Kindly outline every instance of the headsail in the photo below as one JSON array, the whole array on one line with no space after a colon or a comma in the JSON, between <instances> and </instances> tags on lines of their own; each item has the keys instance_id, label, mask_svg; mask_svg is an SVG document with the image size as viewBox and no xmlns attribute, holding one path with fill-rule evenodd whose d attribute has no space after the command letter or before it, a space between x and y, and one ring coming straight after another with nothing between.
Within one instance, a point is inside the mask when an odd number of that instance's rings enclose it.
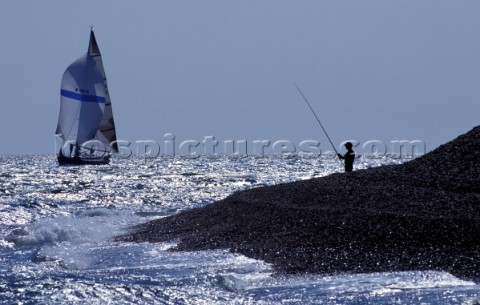
<instances>
[{"instance_id":1,"label":"headsail","mask_svg":"<svg viewBox=\"0 0 480 305\"><path fill-rule=\"evenodd\" d=\"M116 141L116 133L111 102L108 90L106 75L104 69L100 51L94 35L93 31L91 31L88 53L92 55L96 61L104 80L105 93L105 97L104 114L96 135L96 139L100 140L104 144L110 145L110 147L114 152L118 152L118 147Z\"/></svg>"},{"instance_id":2,"label":"headsail","mask_svg":"<svg viewBox=\"0 0 480 305\"><path fill-rule=\"evenodd\" d=\"M106 77L99 48L92 29L90 36L88 52L72 63L66 70L63 75L61 85L61 104L59 118L56 133L66 142L79 146L88 141L96 139L105 144L106 148L114 151L118 151L116 143L111 141L116 141L116 134L110 97L108 93Z\"/></svg>"}]
</instances>

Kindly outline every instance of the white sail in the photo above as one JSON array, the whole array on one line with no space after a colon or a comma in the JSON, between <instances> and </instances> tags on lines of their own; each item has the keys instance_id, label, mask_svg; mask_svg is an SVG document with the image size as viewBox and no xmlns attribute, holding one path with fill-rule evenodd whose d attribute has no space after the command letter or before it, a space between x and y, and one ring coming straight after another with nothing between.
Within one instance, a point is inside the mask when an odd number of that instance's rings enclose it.
<instances>
[{"instance_id":1,"label":"white sail","mask_svg":"<svg viewBox=\"0 0 480 305\"><path fill-rule=\"evenodd\" d=\"M61 102L59 118L56 133L67 143L79 146L88 141L96 139L107 145L106 148L110 148L111 142L116 140L115 128L114 124L110 98L108 93L107 86L106 77L100 53L93 31L91 31L89 47L88 52L71 64L66 70L63 75L61 85ZM112 150L117 151L116 144L112 144Z\"/></svg>"}]
</instances>

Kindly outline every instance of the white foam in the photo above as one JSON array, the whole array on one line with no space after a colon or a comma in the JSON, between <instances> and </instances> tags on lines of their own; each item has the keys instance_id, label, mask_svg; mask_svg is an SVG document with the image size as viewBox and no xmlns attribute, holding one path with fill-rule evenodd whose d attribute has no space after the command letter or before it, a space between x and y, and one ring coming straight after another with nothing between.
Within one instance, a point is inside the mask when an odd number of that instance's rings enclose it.
<instances>
[{"instance_id":1,"label":"white foam","mask_svg":"<svg viewBox=\"0 0 480 305\"><path fill-rule=\"evenodd\" d=\"M140 222L141 218L128 211L120 211L105 209L91 209L80 212L73 216L61 216L41 219L24 228L24 233L13 237L12 240L16 245L53 245L65 242L77 243L97 242L101 242L121 233L124 228Z\"/></svg>"}]
</instances>

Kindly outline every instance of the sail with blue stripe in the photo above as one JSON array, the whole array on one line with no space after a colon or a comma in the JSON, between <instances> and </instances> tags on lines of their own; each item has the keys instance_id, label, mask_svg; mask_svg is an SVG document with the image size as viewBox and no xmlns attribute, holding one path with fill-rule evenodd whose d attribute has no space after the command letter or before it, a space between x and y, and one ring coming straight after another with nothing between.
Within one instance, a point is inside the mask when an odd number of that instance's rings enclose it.
<instances>
[{"instance_id":1,"label":"sail with blue stripe","mask_svg":"<svg viewBox=\"0 0 480 305\"><path fill-rule=\"evenodd\" d=\"M106 76L103 65L101 54L97 44L93 30L91 30L88 51L67 67L62 77L60 95L60 112L56 132L56 134L62 138L65 143L75 146L77 151L85 143L94 140L96 140L104 144L105 150L117 152L118 148L116 142L116 134L111 101L108 90Z\"/></svg>"}]
</instances>

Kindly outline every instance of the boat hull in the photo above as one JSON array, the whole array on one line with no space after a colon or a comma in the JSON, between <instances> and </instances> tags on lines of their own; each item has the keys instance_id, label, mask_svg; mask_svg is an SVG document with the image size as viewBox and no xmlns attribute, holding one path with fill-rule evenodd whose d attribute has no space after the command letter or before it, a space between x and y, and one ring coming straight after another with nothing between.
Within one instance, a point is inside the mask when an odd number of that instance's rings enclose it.
<instances>
[{"instance_id":1,"label":"boat hull","mask_svg":"<svg viewBox=\"0 0 480 305\"><path fill-rule=\"evenodd\" d=\"M86 157L82 156L76 157L70 157L62 155L58 155L57 158L59 165L63 166L64 165L102 165L109 164L110 160L110 155L104 156L91 157L91 156Z\"/></svg>"}]
</instances>

